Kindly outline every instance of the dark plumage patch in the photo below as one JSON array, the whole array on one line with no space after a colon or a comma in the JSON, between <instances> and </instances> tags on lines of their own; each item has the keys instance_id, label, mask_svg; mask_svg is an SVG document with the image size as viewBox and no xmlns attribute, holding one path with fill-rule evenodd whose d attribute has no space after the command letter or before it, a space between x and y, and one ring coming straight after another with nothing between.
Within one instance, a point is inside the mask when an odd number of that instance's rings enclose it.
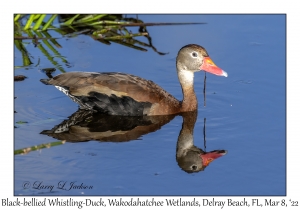
<instances>
[{"instance_id":1,"label":"dark plumage patch","mask_svg":"<svg viewBox=\"0 0 300 210\"><path fill-rule=\"evenodd\" d=\"M90 91L89 96L75 96L81 103L81 108L86 109L92 109L96 110L101 113L104 113L110 115L133 116L138 116L147 115L148 111L150 108L152 104L149 102L139 102L130 97L126 96L119 97L113 94L109 96L108 95L96 92L91 92Z\"/></svg>"}]
</instances>

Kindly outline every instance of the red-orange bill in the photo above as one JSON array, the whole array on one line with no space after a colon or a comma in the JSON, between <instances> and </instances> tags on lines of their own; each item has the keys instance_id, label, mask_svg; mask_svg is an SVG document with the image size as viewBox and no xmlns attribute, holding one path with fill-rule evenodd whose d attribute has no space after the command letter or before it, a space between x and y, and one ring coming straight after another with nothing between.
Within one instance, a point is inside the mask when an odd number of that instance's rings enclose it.
<instances>
[{"instance_id":1,"label":"red-orange bill","mask_svg":"<svg viewBox=\"0 0 300 210\"><path fill-rule=\"evenodd\" d=\"M214 63L211 59L210 57L204 57L204 59L202 65L201 64L200 69L205 71L219 76L223 76L227 77L228 76L227 72L226 72L214 64Z\"/></svg>"},{"instance_id":2,"label":"red-orange bill","mask_svg":"<svg viewBox=\"0 0 300 210\"><path fill-rule=\"evenodd\" d=\"M214 160L228 153L227 152L226 150L215 150L204 154L200 154L201 157L203 161L203 165L206 166L210 165L208 164L210 163Z\"/></svg>"}]
</instances>

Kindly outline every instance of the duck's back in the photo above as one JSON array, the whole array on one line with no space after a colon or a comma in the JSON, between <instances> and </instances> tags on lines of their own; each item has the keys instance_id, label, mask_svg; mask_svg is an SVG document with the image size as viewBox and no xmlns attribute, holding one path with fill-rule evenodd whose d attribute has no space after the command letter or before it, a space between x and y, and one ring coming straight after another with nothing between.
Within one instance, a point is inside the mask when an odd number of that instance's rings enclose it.
<instances>
[{"instance_id":1,"label":"duck's back","mask_svg":"<svg viewBox=\"0 0 300 210\"><path fill-rule=\"evenodd\" d=\"M68 73L61 74L51 79L45 80L46 79L40 80L45 84L53 85L70 97L74 101L80 105L80 108L85 109L94 110L112 115L125 115L129 116L142 115L155 115L170 114L167 112L176 112L177 107L179 107L179 101L153 82L133 75L127 74L110 72L108 73L84 72L70 72Z\"/></svg>"}]
</instances>

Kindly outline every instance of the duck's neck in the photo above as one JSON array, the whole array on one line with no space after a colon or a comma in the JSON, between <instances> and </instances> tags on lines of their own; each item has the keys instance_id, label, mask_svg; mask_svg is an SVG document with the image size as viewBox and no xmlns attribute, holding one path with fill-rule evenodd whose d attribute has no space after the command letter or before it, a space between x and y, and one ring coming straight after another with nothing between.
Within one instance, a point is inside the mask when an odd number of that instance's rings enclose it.
<instances>
[{"instance_id":1,"label":"duck's neck","mask_svg":"<svg viewBox=\"0 0 300 210\"><path fill-rule=\"evenodd\" d=\"M183 95L183 99L181 105L181 110L182 112L191 111L197 110L197 100L196 95L194 91L194 74L192 71L184 70L178 70L178 75L179 79L182 89Z\"/></svg>"},{"instance_id":2,"label":"duck's neck","mask_svg":"<svg viewBox=\"0 0 300 210\"><path fill-rule=\"evenodd\" d=\"M183 157L186 156L187 151L194 147L194 142L193 133L195 124L197 117L197 111L193 111L195 112L186 112L182 113L183 120L182 127L182 128L178 137L176 154L177 158Z\"/></svg>"}]
</instances>

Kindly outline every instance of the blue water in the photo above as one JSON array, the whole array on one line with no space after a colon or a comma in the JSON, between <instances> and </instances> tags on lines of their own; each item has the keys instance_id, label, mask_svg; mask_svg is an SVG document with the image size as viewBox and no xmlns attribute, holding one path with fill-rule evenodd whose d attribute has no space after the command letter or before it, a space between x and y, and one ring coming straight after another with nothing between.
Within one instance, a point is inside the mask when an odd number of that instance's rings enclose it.
<instances>
[{"instance_id":1,"label":"blue water","mask_svg":"<svg viewBox=\"0 0 300 210\"><path fill-rule=\"evenodd\" d=\"M206 22L206 25L162 26L147 27L154 45L160 51L169 53L163 57L150 49L145 53L113 43L109 46L96 42L88 36L82 35L57 41L63 46L57 50L70 63L66 66L58 57L54 59L67 71L118 71L137 75L155 82L177 98L183 99L175 68L175 61L178 50L184 45L192 43L204 46L214 62L228 73L228 78L207 74L206 89L206 107L203 106L203 72L195 74L195 90L199 101L198 116L194 131L194 144L204 150L203 132L204 118L206 118L206 151L221 149L228 150L227 154L212 162L204 171L197 173L187 173L180 169L176 161L176 144L182 124L182 116L177 116L159 130L142 136L136 141L119 143L92 141L77 143L68 143L14 157L14 195L21 195L286 195L286 53L286 17L282 15L140 15L139 18L146 22ZM26 120L27 124L16 124L14 136L14 148L18 149L40 144L59 141L48 136L39 133L44 130L49 130L77 111L77 105L52 86L43 85L39 80L47 77L40 69L54 67L43 54L28 41L27 49L31 52L33 65L15 70L15 75L22 74L28 77L25 81L15 83L15 122ZM93 187L92 189L66 190L56 188L61 181L67 185L73 182ZM15 48L15 65L22 65L22 55ZM48 186L55 186L54 190L33 188L34 184ZM24 182L29 182L31 187L24 189Z\"/></svg>"}]
</instances>

